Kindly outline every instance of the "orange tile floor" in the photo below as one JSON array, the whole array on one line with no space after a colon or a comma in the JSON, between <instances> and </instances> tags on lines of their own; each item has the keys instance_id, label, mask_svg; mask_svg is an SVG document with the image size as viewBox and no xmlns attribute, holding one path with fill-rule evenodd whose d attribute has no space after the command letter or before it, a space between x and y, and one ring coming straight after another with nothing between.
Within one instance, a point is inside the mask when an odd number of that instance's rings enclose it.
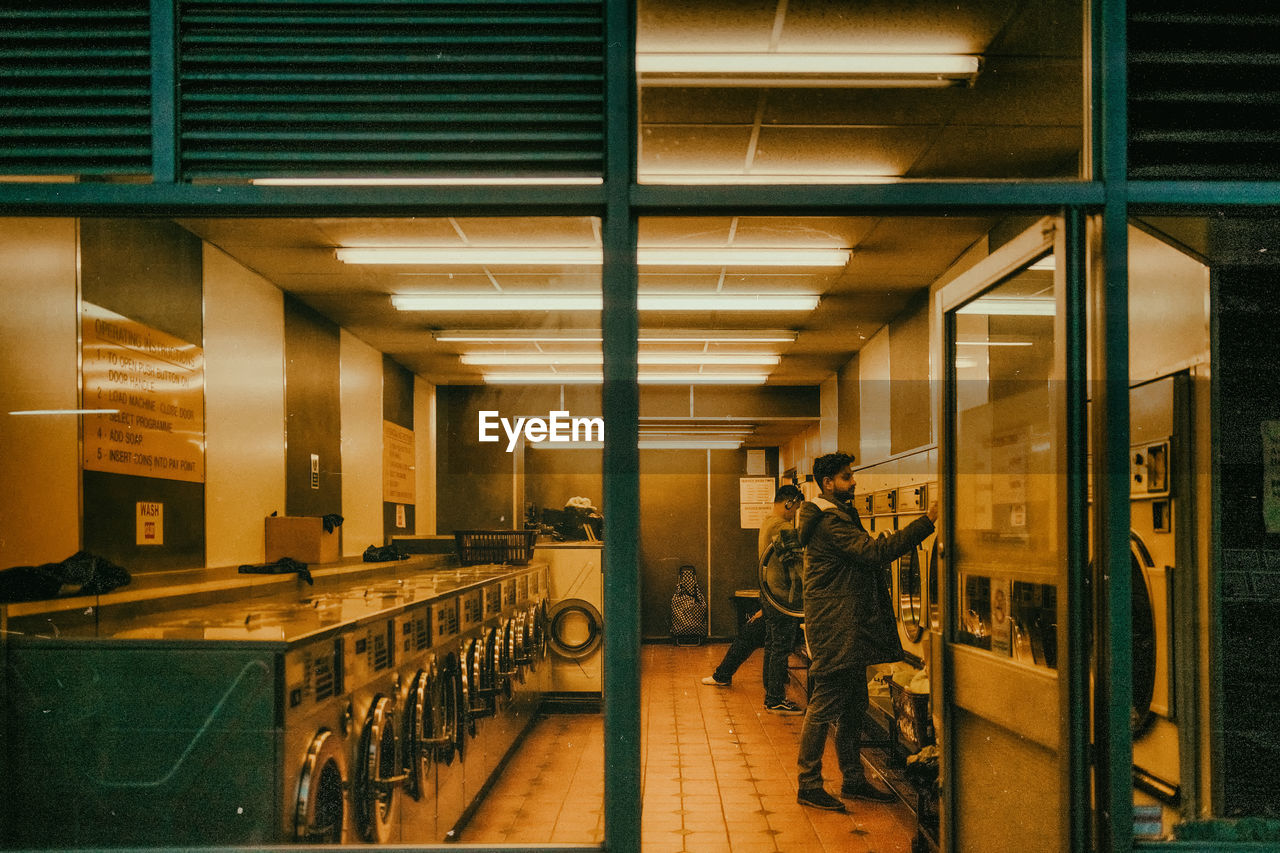
<instances>
[{"instance_id":1,"label":"orange tile floor","mask_svg":"<svg viewBox=\"0 0 1280 853\"><path fill-rule=\"evenodd\" d=\"M764 712L760 651L740 668L730 689L701 685L700 678L711 673L728 646L712 644L703 646L646 645L642 649L642 849L648 853L813 853L817 851L910 852L916 819L906 805L846 801L850 814L823 812L796 804L796 748L803 717L781 717ZM459 839L464 844L602 843L603 724L600 715L551 715L539 719ZM828 791L837 792L841 780L830 744L824 766ZM791 699L803 700L793 683Z\"/></svg>"}]
</instances>

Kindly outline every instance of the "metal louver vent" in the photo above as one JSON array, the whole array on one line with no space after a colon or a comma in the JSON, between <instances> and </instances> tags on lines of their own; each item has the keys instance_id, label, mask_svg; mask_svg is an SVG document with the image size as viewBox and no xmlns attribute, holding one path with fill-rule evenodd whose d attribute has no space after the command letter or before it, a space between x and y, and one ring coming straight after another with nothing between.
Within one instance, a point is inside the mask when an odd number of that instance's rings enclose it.
<instances>
[{"instance_id":1,"label":"metal louver vent","mask_svg":"<svg viewBox=\"0 0 1280 853\"><path fill-rule=\"evenodd\" d=\"M518 0L453 0L183 0L180 15L180 129L183 177L272 176L601 175L603 150L603 12L601 0Z\"/></svg>"},{"instance_id":2,"label":"metal louver vent","mask_svg":"<svg viewBox=\"0 0 1280 853\"><path fill-rule=\"evenodd\" d=\"M144 0L7 0L0 4L0 174L57 175L147 174L151 172L150 3Z\"/></svg>"},{"instance_id":3,"label":"metal louver vent","mask_svg":"<svg viewBox=\"0 0 1280 853\"><path fill-rule=\"evenodd\" d=\"M1280 10L1273 5L1252 3L1223 5L1200 0L1141 0L1129 3L1129 175L1135 179L1274 179L1280 176L1280 109Z\"/></svg>"}]
</instances>

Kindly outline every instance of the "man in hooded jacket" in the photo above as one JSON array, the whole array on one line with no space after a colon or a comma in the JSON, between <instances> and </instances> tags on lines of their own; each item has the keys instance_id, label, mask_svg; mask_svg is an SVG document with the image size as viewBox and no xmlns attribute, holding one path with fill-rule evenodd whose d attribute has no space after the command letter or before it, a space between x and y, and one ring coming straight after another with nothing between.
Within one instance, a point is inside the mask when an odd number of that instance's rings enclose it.
<instances>
[{"instance_id":1,"label":"man in hooded jacket","mask_svg":"<svg viewBox=\"0 0 1280 853\"><path fill-rule=\"evenodd\" d=\"M852 502L854 491L853 456L834 452L814 459L813 477L822 495L801 507L799 515L800 540L808 548L803 587L806 638L811 658L809 673L811 693L801 732L798 760L798 803L831 811L845 811L845 806L823 788L822 758L829 729L834 727L836 752L843 778L841 797L890 802L895 796L867 781L860 758L860 733L868 703L867 666L900 660L903 653L886 584L885 565L915 547L933 532L938 512L936 502L925 515L903 529L875 539L866 531Z\"/></svg>"}]
</instances>

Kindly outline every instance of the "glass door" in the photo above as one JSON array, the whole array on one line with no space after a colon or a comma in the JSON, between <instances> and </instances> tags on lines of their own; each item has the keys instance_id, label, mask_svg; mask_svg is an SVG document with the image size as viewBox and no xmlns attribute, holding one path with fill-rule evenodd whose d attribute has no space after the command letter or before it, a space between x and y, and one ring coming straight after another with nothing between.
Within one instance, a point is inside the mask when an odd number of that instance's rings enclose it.
<instances>
[{"instance_id":1,"label":"glass door","mask_svg":"<svg viewBox=\"0 0 1280 853\"><path fill-rule=\"evenodd\" d=\"M935 670L943 683L934 709L941 745L943 849L959 851L1069 849L1070 799L1066 649L1067 590L1065 328L1062 226L1048 217L1000 248L940 292L935 307L941 332L943 382L942 478L944 489L939 555L942 620L934 629Z\"/></svg>"}]
</instances>

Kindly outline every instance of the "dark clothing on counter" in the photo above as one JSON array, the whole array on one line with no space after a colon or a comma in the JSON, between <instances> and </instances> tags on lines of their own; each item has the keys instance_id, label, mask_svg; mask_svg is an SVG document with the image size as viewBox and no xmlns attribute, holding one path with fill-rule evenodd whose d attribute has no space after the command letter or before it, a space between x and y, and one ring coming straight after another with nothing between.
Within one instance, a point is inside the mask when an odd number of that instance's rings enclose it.
<instances>
[{"instance_id":1,"label":"dark clothing on counter","mask_svg":"<svg viewBox=\"0 0 1280 853\"><path fill-rule=\"evenodd\" d=\"M385 546L368 546L364 552L362 558L364 562L382 562L403 560L408 559L409 555L400 550L397 544L393 543Z\"/></svg>"},{"instance_id":2,"label":"dark clothing on counter","mask_svg":"<svg viewBox=\"0 0 1280 853\"><path fill-rule=\"evenodd\" d=\"M289 557L285 557L273 563L259 564L249 564L239 566L239 573L283 574L296 572L300 578L309 584L313 584L313 580L307 565Z\"/></svg>"},{"instance_id":3,"label":"dark clothing on counter","mask_svg":"<svg viewBox=\"0 0 1280 853\"><path fill-rule=\"evenodd\" d=\"M0 602L34 601L58 597L66 592L75 595L99 595L130 583L131 575L127 570L100 556L84 551L80 551L60 562L43 564L36 566L17 566L0 571Z\"/></svg>"},{"instance_id":4,"label":"dark clothing on counter","mask_svg":"<svg viewBox=\"0 0 1280 853\"><path fill-rule=\"evenodd\" d=\"M802 505L799 514L801 540L807 547L804 587L805 632L811 659L810 672L811 694L801 733L798 758L798 783L801 790L822 786L822 759L828 731L834 727L836 751L846 790L865 780L859 754L862 721L868 707L867 666L901 660L903 651L896 627L885 567L892 560L908 552L935 530L933 522L923 516L900 531L874 538L865 530L854 506L820 498Z\"/></svg>"}]
</instances>

